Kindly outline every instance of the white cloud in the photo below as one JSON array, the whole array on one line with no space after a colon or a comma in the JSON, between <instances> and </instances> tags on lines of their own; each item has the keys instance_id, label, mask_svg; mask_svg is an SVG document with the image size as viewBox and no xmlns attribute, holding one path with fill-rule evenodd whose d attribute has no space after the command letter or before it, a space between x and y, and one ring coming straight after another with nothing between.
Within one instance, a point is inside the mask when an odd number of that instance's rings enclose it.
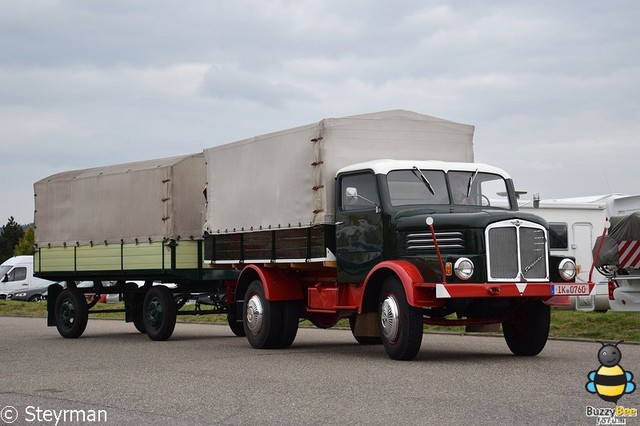
<instances>
[{"instance_id":1,"label":"white cloud","mask_svg":"<svg viewBox=\"0 0 640 426\"><path fill-rule=\"evenodd\" d=\"M334 117L387 109L402 108L476 125L476 159L506 168L520 184L547 197L587 195L610 190L638 193L640 173L630 152L636 150L640 119L640 62L638 58L640 6L635 0L608 2L592 0L558 2L458 1L309 1L277 0L220 2L128 1L43 0L37 2L5 1L0 19L0 151L6 167L0 168L0 181L17 183L0 188L0 196L17 200L0 204L0 217L12 215L24 223L32 218L31 183L56 171L195 152L209 146Z\"/></svg>"}]
</instances>

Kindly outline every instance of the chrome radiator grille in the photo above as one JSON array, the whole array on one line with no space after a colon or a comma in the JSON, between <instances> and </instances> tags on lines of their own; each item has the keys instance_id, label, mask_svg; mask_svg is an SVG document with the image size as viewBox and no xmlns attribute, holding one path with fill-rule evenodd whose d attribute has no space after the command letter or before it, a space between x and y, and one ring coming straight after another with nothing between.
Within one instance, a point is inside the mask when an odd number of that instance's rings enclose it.
<instances>
[{"instance_id":1,"label":"chrome radiator grille","mask_svg":"<svg viewBox=\"0 0 640 426\"><path fill-rule=\"evenodd\" d=\"M540 225L530 222L518 220L507 220L490 225L486 230L488 275L489 281L548 281L547 231Z\"/></svg>"},{"instance_id":2,"label":"chrome radiator grille","mask_svg":"<svg viewBox=\"0 0 640 426\"><path fill-rule=\"evenodd\" d=\"M406 235L406 247L408 253L429 252L435 253L435 246L431 232L423 232L421 233L410 233ZM459 251L464 249L464 240L462 232L450 231L452 232L436 232L436 237L439 248L441 252L449 253Z\"/></svg>"}]
</instances>

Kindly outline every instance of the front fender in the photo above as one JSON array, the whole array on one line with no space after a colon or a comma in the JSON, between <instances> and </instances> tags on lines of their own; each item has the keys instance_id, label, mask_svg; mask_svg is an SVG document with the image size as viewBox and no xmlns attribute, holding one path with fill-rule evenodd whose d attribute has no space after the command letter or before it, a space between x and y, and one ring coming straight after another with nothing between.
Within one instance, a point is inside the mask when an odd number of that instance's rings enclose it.
<instances>
[{"instance_id":1,"label":"front fender","mask_svg":"<svg viewBox=\"0 0 640 426\"><path fill-rule=\"evenodd\" d=\"M365 289L365 294L376 295L379 293L379 288L387 277L395 276L401 281L409 305L417 307L437 307L441 306L445 303L436 299L435 294L435 289L416 285L427 282L435 283L440 281L435 272L426 266L420 268L415 264L407 260L388 260L379 263L370 271L366 278L364 283Z\"/></svg>"}]
</instances>

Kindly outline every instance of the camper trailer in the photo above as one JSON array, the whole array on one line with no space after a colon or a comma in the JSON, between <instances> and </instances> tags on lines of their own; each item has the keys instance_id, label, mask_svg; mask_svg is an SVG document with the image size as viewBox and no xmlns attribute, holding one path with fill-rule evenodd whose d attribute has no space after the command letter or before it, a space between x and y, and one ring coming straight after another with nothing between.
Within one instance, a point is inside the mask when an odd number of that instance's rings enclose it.
<instances>
[{"instance_id":1,"label":"camper trailer","mask_svg":"<svg viewBox=\"0 0 640 426\"><path fill-rule=\"evenodd\" d=\"M592 281L596 283L595 291L589 296L577 296L572 298L574 309L588 311L605 311L609 309L608 279L596 269L591 270L593 259L592 249L598 236L602 234L607 218L632 213L640 210L640 195L629 195L616 193L612 194L560 199L540 199L535 194L533 199L519 201L520 210L534 213L544 218L549 224L550 249L553 254L574 257L578 266L577 282L587 282L592 272Z\"/></svg>"}]
</instances>

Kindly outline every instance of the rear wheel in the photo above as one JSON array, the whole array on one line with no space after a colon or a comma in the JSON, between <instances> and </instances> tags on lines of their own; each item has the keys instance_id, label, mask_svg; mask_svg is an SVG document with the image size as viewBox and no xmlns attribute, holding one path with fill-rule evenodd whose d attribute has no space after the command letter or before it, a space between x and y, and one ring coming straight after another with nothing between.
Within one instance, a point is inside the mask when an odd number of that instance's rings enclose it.
<instances>
[{"instance_id":1,"label":"rear wheel","mask_svg":"<svg viewBox=\"0 0 640 426\"><path fill-rule=\"evenodd\" d=\"M57 330L64 338L76 338L82 335L86 328L88 320L88 307L84 295L78 289L65 289L60 294L56 300L55 305L54 319Z\"/></svg>"},{"instance_id":2,"label":"rear wheel","mask_svg":"<svg viewBox=\"0 0 640 426\"><path fill-rule=\"evenodd\" d=\"M412 306L408 304L404 289L398 278L394 276L388 278L383 284L379 300L380 329L382 342L389 357L396 360L410 360L416 356L420 348L423 335L423 318L421 309Z\"/></svg>"},{"instance_id":3,"label":"rear wheel","mask_svg":"<svg viewBox=\"0 0 640 426\"><path fill-rule=\"evenodd\" d=\"M165 286L159 285L151 288L146 294L143 305L143 321L144 329L149 337L153 340L160 341L167 340L172 334L175 328L177 313L177 308L173 294L171 290Z\"/></svg>"},{"instance_id":4,"label":"rear wheel","mask_svg":"<svg viewBox=\"0 0 640 426\"><path fill-rule=\"evenodd\" d=\"M260 349L270 349L282 346L280 327L282 323L282 305L277 303L270 302L266 299L262 282L257 279L250 284L244 297L243 310L244 313L243 322L244 329L247 339L253 348Z\"/></svg>"},{"instance_id":5,"label":"rear wheel","mask_svg":"<svg viewBox=\"0 0 640 426\"><path fill-rule=\"evenodd\" d=\"M513 316L502 323L505 340L508 346L514 355L521 356L534 356L538 354L542 351L546 344L548 337L550 325L550 307L539 300L532 300L519 306Z\"/></svg>"},{"instance_id":6,"label":"rear wheel","mask_svg":"<svg viewBox=\"0 0 640 426\"><path fill-rule=\"evenodd\" d=\"M275 347L283 349L291 346L297 334L298 329L300 312L299 303L296 301L286 301L284 302L279 302L281 305L282 314L280 336Z\"/></svg>"}]
</instances>

